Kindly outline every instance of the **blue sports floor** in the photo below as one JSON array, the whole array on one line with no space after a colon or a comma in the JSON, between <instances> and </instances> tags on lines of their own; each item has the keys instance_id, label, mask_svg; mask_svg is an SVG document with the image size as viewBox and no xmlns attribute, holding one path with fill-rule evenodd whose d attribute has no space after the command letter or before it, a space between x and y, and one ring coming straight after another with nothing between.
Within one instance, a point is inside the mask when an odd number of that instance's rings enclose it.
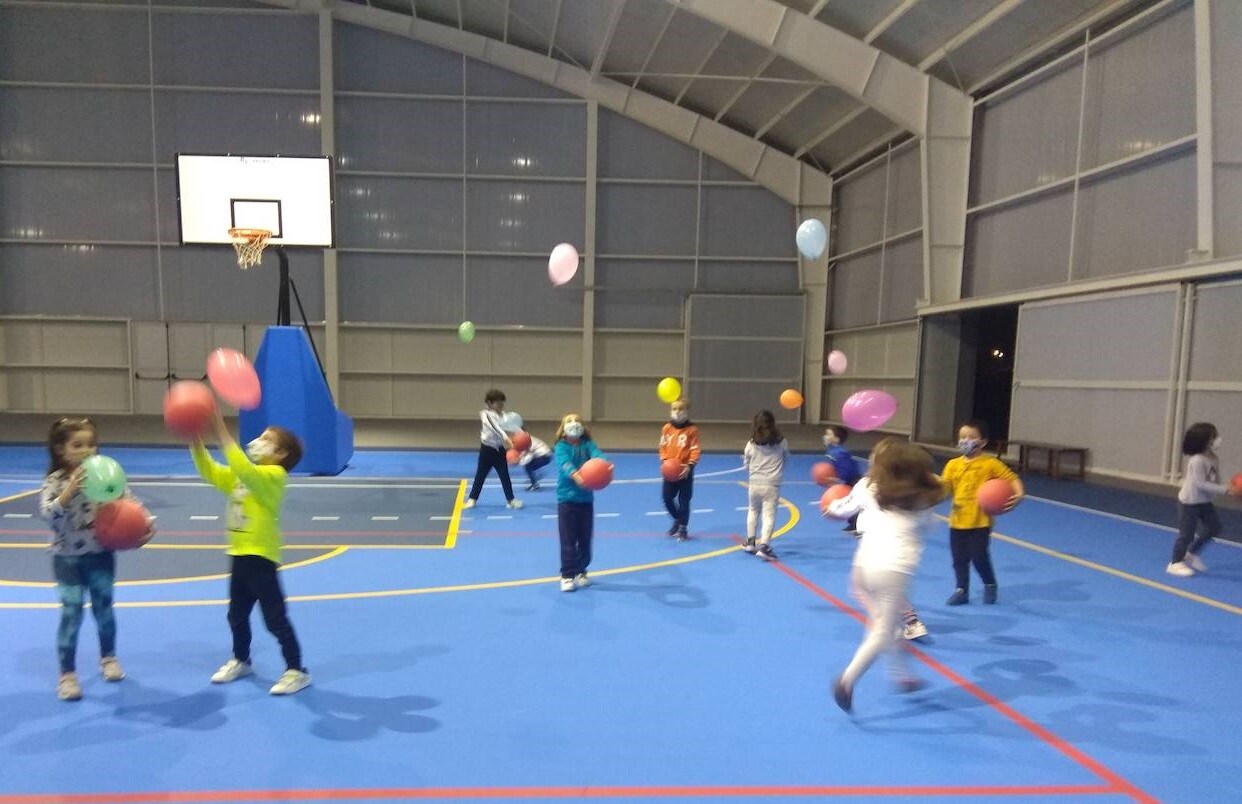
<instances>
[{"instance_id":1,"label":"blue sports floor","mask_svg":"<svg viewBox=\"0 0 1242 804\"><path fill-rule=\"evenodd\" d=\"M520 492L527 507L511 512L493 481L474 510L459 510L474 452L365 452L336 479L293 479L285 504L286 558L283 581L314 686L285 700L266 692L283 667L276 644L255 615L255 678L213 687L208 677L229 655L221 497L197 481L184 450L109 449L131 476L133 491L159 516L156 542L119 557L119 653L129 678L115 685L99 679L94 621L84 623L78 653L85 698L76 704L57 701L54 638L58 613L35 495L47 455L41 447L6 447L0 458L0 803L609 799L620 802L842 800L1226 802L1240 799L1242 714L1234 672L1242 663L1242 549L1222 541L1204 553L1210 573L1182 581L1163 574L1172 540L1170 503L1081 485L1028 478L1029 500L998 522L993 550L1001 591L998 605L970 605L944 607L953 585L945 527L928 541L913 597L933 636L912 648L927 690L898 696L879 664L858 684L853 718L836 709L827 687L857 646L863 628L845 582L855 541L817 513L818 488L805 478L817 455L796 455L786 475L773 565L741 552L745 495L736 455L705 455L697 476L690 542L668 539L653 455L615 454L617 482L598 495L593 586L569 595L559 591L554 492Z\"/></svg>"}]
</instances>

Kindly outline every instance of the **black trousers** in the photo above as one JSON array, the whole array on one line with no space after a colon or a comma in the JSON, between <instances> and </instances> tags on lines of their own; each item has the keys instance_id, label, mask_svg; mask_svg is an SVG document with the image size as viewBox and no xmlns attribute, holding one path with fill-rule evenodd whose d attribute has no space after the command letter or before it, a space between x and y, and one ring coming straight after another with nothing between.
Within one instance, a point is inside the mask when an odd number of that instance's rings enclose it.
<instances>
[{"instance_id":1,"label":"black trousers","mask_svg":"<svg viewBox=\"0 0 1242 804\"><path fill-rule=\"evenodd\" d=\"M585 572L592 558L592 548L594 513L593 503L560 502L558 506L558 525L560 544L561 578L571 578Z\"/></svg>"},{"instance_id":2,"label":"black trousers","mask_svg":"<svg viewBox=\"0 0 1242 804\"><path fill-rule=\"evenodd\" d=\"M970 529L958 529L950 528L950 546L957 588L968 590L970 578L969 568L972 563L985 585L996 585L996 579L990 556L990 527Z\"/></svg>"},{"instance_id":3,"label":"black trousers","mask_svg":"<svg viewBox=\"0 0 1242 804\"><path fill-rule=\"evenodd\" d=\"M536 471L546 466L551 462L552 457L550 454L531 458L524 468L529 479L531 485L537 484L538 480Z\"/></svg>"},{"instance_id":4,"label":"black trousers","mask_svg":"<svg viewBox=\"0 0 1242 804\"><path fill-rule=\"evenodd\" d=\"M1215 507L1212 503L1192 504L1179 504L1178 537L1173 548L1172 563L1182 562L1187 552L1198 555L1204 546L1221 532L1222 528Z\"/></svg>"},{"instance_id":5,"label":"black trousers","mask_svg":"<svg viewBox=\"0 0 1242 804\"><path fill-rule=\"evenodd\" d=\"M667 511L677 524L684 528L688 527L691 510L690 503L693 492L693 485L694 467L690 466L687 476L677 481L664 480L662 488L662 499Z\"/></svg>"},{"instance_id":6,"label":"black trousers","mask_svg":"<svg viewBox=\"0 0 1242 804\"><path fill-rule=\"evenodd\" d=\"M491 470L495 469L500 479L506 499L510 501L514 498L505 449L481 444L479 451L476 472L472 487L469 495L470 499L477 500L481 492L485 479Z\"/></svg>"},{"instance_id":7,"label":"black trousers","mask_svg":"<svg viewBox=\"0 0 1242 804\"><path fill-rule=\"evenodd\" d=\"M263 557L254 555L232 556L229 590L230 599L227 618L232 633L234 659L249 663L252 635L249 619L255 603L259 604L265 626L278 640L287 668L302 670L300 646L287 613L285 598L277 573L277 564Z\"/></svg>"}]
</instances>

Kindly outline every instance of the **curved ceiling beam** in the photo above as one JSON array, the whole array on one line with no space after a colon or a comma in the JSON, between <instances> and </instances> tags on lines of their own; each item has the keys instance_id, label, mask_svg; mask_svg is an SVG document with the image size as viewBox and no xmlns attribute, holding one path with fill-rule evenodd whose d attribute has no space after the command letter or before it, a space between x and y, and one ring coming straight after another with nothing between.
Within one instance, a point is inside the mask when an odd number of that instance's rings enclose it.
<instances>
[{"instance_id":1,"label":"curved ceiling beam","mask_svg":"<svg viewBox=\"0 0 1242 804\"><path fill-rule=\"evenodd\" d=\"M943 83L868 44L773 0L666 0L669 4L712 22L793 62L883 114L920 138L926 135L928 81ZM967 96L946 84L938 90L959 94L965 100Z\"/></svg>"},{"instance_id":2,"label":"curved ceiling beam","mask_svg":"<svg viewBox=\"0 0 1242 804\"><path fill-rule=\"evenodd\" d=\"M588 100L595 100L602 106L645 125L713 157L795 206L830 206L832 179L825 173L729 127L657 97L558 60L492 38L402 14L355 3L341 3L328 0L260 0L267 5L304 11L329 11L334 19L402 36L502 68Z\"/></svg>"}]
</instances>

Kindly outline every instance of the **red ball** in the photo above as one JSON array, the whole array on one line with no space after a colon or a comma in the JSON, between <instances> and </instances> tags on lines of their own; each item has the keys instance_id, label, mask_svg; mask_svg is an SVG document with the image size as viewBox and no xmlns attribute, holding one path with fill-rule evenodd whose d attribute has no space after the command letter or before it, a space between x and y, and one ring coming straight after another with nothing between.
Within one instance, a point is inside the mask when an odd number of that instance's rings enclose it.
<instances>
[{"instance_id":1,"label":"red ball","mask_svg":"<svg viewBox=\"0 0 1242 804\"><path fill-rule=\"evenodd\" d=\"M828 508L831 503L849 495L852 489L849 485L843 483L839 483L828 487L821 497L819 506L822 515L828 516Z\"/></svg>"},{"instance_id":2,"label":"red ball","mask_svg":"<svg viewBox=\"0 0 1242 804\"><path fill-rule=\"evenodd\" d=\"M1237 494L1242 493L1242 472L1240 472L1231 477L1230 486L1234 493Z\"/></svg>"},{"instance_id":3,"label":"red ball","mask_svg":"<svg viewBox=\"0 0 1242 804\"><path fill-rule=\"evenodd\" d=\"M613 464L601 458L592 458L585 462L578 471L580 481L584 487L593 491L598 491L608 486L613 478Z\"/></svg>"},{"instance_id":4,"label":"red ball","mask_svg":"<svg viewBox=\"0 0 1242 804\"><path fill-rule=\"evenodd\" d=\"M523 452L530 449L532 443L531 436L526 432L522 430L518 430L511 434L511 439L513 446L518 452Z\"/></svg>"},{"instance_id":5,"label":"red ball","mask_svg":"<svg viewBox=\"0 0 1242 804\"><path fill-rule=\"evenodd\" d=\"M675 482L681 479L682 473L686 466L676 459L668 459L661 462L661 473L664 479L671 482Z\"/></svg>"},{"instance_id":6,"label":"red ball","mask_svg":"<svg viewBox=\"0 0 1242 804\"><path fill-rule=\"evenodd\" d=\"M131 498L123 497L99 507L96 512L94 528L99 543L108 550L125 550L138 548L145 544L150 527L148 521L148 513L140 503Z\"/></svg>"},{"instance_id":7,"label":"red ball","mask_svg":"<svg viewBox=\"0 0 1242 804\"><path fill-rule=\"evenodd\" d=\"M519 463L521 457L521 453L517 448L507 450L506 454L506 458L509 465L515 465Z\"/></svg>"},{"instance_id":8,"label":"red ball","mask_svg":"<svg viewBox=\"0 0 1242 804\"><path fill-rule=\"evenodd\" d=\"M828 487L837 479L837 474L833 466L830 462L822 461L814 464L811 469L811 477L818 485Z\"/></svg>"},{"instance_id":9,"label":"red ball","mask_svg":"<svg viewBox=\"0 0 1242 804\"><path fill-rule=\"evenodd\" d=\"M202 382L186 380L173 384L166 393L164 400L164 418L166 426L171 433L182 438L191 439L199 436L210 427L216 407L215 398L210 389Z\"/></svg>"},{"instance_id":10,"label":"red ball","mask_svg":"<svg viewBox=\"0 0 1242 804\"><path fill-rule=\"evenodd\" d=\"M990 516L994 516L1004 513L1009 501L1014 496L1014 490L1012 485L1009 481L998 478L994 478L983 483L978 490L976 498L981 509Z\"/></svg>"}]
</instances>

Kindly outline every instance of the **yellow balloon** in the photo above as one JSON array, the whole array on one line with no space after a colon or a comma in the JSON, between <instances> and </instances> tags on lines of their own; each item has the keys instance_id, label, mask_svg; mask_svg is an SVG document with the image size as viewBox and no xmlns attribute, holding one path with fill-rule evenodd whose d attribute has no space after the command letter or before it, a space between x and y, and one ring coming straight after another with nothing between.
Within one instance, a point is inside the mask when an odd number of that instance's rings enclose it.
<instances>
[{"instance_id":1,"label":"yellow balloon","mask_svg":"<svg viewBox=\"0 0 1242 804\"><path fill-rule=\"evenodd\" d=\"M657 386L657 397L662 401L666 403L671 403L680 397L682 389L680 383L674 378L668 376L661 380Z\"/></svg>"}]
</instances>

